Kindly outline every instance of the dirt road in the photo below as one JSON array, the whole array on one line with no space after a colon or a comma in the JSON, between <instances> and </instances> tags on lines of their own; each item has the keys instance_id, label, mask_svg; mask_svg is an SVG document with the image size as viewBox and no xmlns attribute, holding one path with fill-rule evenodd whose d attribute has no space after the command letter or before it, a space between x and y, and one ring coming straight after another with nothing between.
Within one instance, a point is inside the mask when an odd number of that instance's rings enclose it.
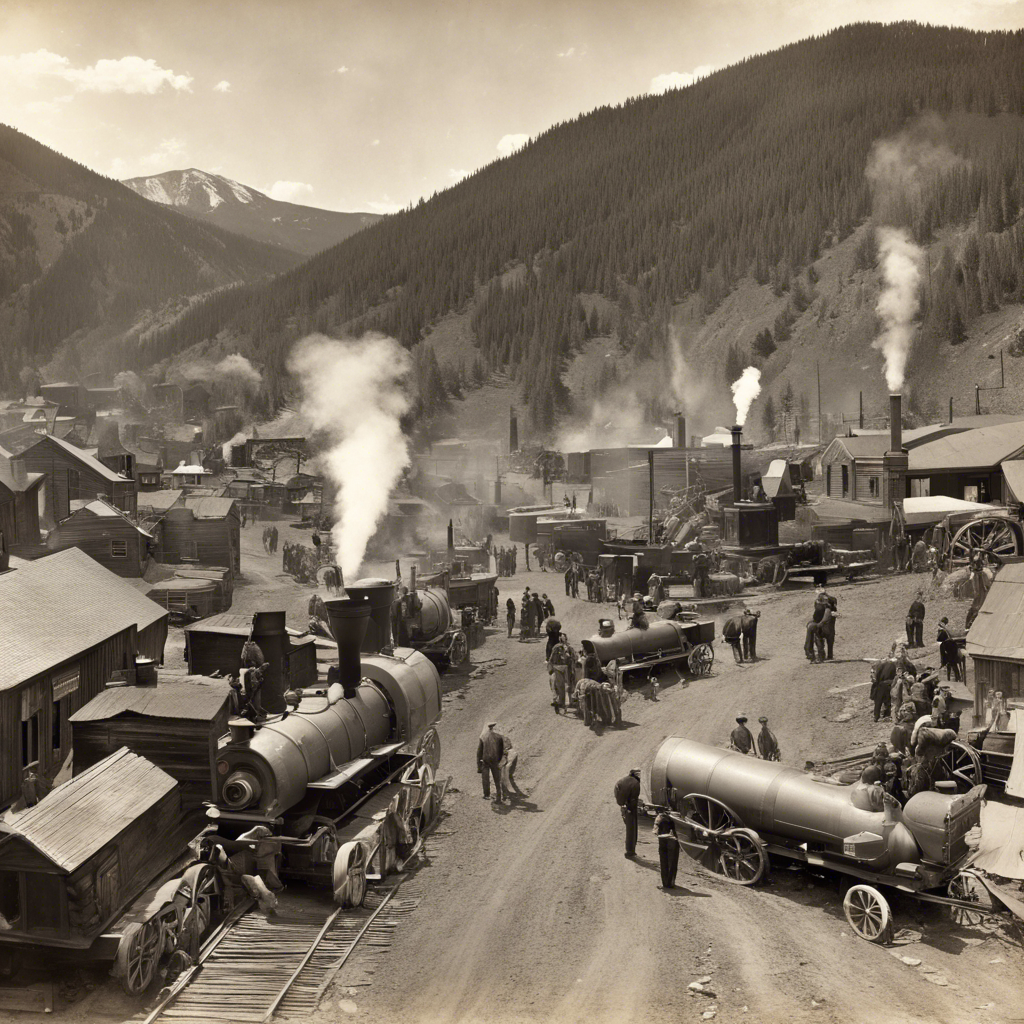
<instances>
[{"instance_id":1,"label":"dirt road","mask_svg":"<svg viewBox=\"0 0 1024 1024\"><path fill-rule=\"evenodd\" d=\"M423 875L427 896L399 930L385 970L377 970L371 986L346 995L344 974L317 1014L321 1020L480 1022L696 1021L713 1008L719 1021L935 1022L1024 1020L1019 1004L1024 954L995 933L952 927L944 911L904 898L893 902L901 943L890 951L855 938L843 917L841 881L783 869L754 890L728 884L682 858L676 892L660 891L656 844L642 818L638 861L623 859L623 826L611 794L614 782L632 766L647 764L663 737L676 734L724 744L736 714L768 715L788 764L835 756L888 735L889 724L874 725L868 707L866 658L878 656L902 631L903 618L921 576L834 587L840 602L835 664L809 667L802 654L804 628L813 599L809 590L755 598L762 613L758 642L761 661L738 667L720 640L713 677L667 686L654 702L632 695L624 707L625 728L597 733L551 709L542 641L521 643L496 630L472 659L488 671L479 679L445 675L442 770L455 776L445 828L453 830ZM287 606L292 625L301 623L308 591L280 577L279 560L264 557L257 529L247 528L244 543L248 581L236 594L235 610ZM525 796L510 807L484 801L474 763L477 737L487 720L496 720L521 752L517 781ZM500 581L501 603L527 586L549 593L569 638L576 643L615 609L566 598L560 575L534 572ZM926 639L932 639L939 614L961 622L965 607L927 595ZM689 994L688 983L707 975L713 996ZM938 663L932 643L921 660Z\"/></svg>"}]
</instances>

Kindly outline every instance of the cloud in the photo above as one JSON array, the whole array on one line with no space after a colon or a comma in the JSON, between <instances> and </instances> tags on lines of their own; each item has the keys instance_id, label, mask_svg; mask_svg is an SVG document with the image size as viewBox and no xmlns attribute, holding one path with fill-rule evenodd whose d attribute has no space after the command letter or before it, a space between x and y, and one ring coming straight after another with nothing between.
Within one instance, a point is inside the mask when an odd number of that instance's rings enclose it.
<instances>
[{"instance_id":1,"label":"cloud","mask_svg":"<svg viewBox=\"0 0 1024 1024\"><path fill-rule=\"evenodd\" d=\"M559 58L570 58L574 56L575 52L575 47L569 47L567 50L556 53Z\"/></svg>"},{"instance_id":2,"label":"cloud","mask_svg":"<svg viewBox=\"0 0 1024 1024\"><path fill-rule=\"evenodd\" d=\"M231 90L231 84L226 80L222 80L212 87L214 92L227 93Z\"/></svg>"},{"instance_id":3,"label":"cloud","mask_svg":"<svg viewBox=\"0 0 1024 1024\"><path fill-rule=\"evenodd\" d=\"M660 94L673 89L681 89L689 86L717 70L714 65L702 65L697 67L691 72L672 72L660 74L652 78L648 91L651 94Z\"/></svg>"},{"instance_id":4,"label":"cloud","mask_svg":"<svg viewBox=\"0 0 1024 1024\"><path fill-rule=\"evenodd\" d=\"M280 201L300 204L312 198L314 190L311 184L293 181L283 181L279 180L274 183L267 193L271 198Z\"/></svg>"},{"instance_id":5,"label":"cloud","mask_svg":"<svg viewBox=\"0 0 1024 1024\"><path fill-rule=\"evenodd\" d=\"M460 181L469 175L469 171L465 169L459 169L451 168L448 173L450 179L454 182Z\"/></svg>"},{"instance_id":6,"label":"cloud","mask_svg":"<svg viewBox=\"0 0 1024 1024\"><path fill-rule=\"evenodd\" d=\"M165 86L177 91L190 91L192 78L161 67L153 60L134 56L127 56L116 59L102 59L87 67L77 68L72 66L69 59L44 49L29 53L24 53L17 56L0 56L0 75L9 76L19 81L57 79L71 84L80 92L143 94L155 94Z\"/></svg>"},{"instance_id":7,"label":"cloud","mask_svg":"<svg viewBox=\"0 0 1024 1024\"><path fill-rule=\"evenodd\" d=\"M377 201L371 201L366 204L370 212L383 215L396 213L403 209L402 205L391 200L389 196L385 194L381 200Z\"/></svg>"},{"instance_id":8,"label":"cloud","mask_svg":"<svg viewBox=\"0 0 1024 1024\"><path fill-rule=\"evenodd\" d=\"M342 65L337 68L335 73L341 75L348 73L351 70L346 66Z\"/></svg>"},{"instance_id":9,"label":"cloud","mask_svg":"<svg viewBox=\"0 0 1024 1024\"><path fill-rule=\"evenodd\" d=\"M496 148L501 156L507 156L524 146L530 139L529 135L524 133L505 134L497 144Z\"/></svg>"},{"instance_id":10,"label":"cloud","mask_svg":"<svg viewBox=\"0 0 1024 1024\"><path fill-rule=\"evenodd\" d=\"M70 95L62 95L50 100L40 100L27 103L25 108L28 112L36 114L52 114L59 113L74 98Z\"/></svg>"}]
</instances>

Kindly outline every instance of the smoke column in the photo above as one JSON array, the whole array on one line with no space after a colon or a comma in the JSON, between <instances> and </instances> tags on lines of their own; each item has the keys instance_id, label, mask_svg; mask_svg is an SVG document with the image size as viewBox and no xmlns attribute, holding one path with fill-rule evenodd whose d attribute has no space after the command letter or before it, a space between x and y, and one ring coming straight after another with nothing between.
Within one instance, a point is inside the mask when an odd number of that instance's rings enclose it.
<instances>
[{"instance_id":1,"label":"smoke column","mask_svg":"<svg viewBox=\"0 0 1024 1024\"><path fill-rule=\"evenodd\" d=\"M678 406L690 416L695 415L700 405L702 390L698 376L688 364L683 353L682 340L677 330L673 326L670 330L669 345L672 367L672 391Z\"/></svg>"},{"instance_id":2,"label":"smoke column","mask_svg":"<svg viewBox=\"0 0 1024 1024\"><path fill-rule=\"evenodd\" d=\"M749 365L743 371L741 375L731 386L737 416L736 423L739 427L744 425L751 405L760 393L760 369Z\"/></svg>"},{"instance_id":3,"label":"smoke column","mask_svg":"<svg viewBox=\"0 0 1024 1024\"><path fill-rule=\"evenodd\" d=\"M885 377L890 394L900 392L903 387L906 364L913 336L913 319L919 309L918 290L921 278L920 265L922 250L912 241L906 230L883 226L876 231L884 286L875 307L883 325L882 333L872 342L872 346L882 352L885 360Z\"/></svg>"},{"instance_id":4,"label":"smoke column","mask_svg":"<svg viewBox=\"0 0 1024 1024\"><path fill-rule=\"evenodd\" d=\"M255 395L259 393L263 383L262 375L247 358L238 353L234 353L225 357L215 364L208 360L201 359L182 366L178 372L181 378L187 381L196 381L208 384L220 384L236 395Z\"/></svg>"},{"instance_id":5,"label":"smoke column","mask_svg":"<svg viewBox=\"0 0 1024 1024\"><path fill-rule=\"evenodd\" d=\"M332 535L342 571L348 580L357 577L367 545L386 509L390 491L409 462L407 443L399 422L411 404L402 386L412 364L409 355L395 340L375 333L356 341L339 341L315 334L296 342L287 365L303 386L300 413L308 418L314 430L325 432L331 446L322 459L327 473L337 486Z\"/></svg>"}]
</instances>

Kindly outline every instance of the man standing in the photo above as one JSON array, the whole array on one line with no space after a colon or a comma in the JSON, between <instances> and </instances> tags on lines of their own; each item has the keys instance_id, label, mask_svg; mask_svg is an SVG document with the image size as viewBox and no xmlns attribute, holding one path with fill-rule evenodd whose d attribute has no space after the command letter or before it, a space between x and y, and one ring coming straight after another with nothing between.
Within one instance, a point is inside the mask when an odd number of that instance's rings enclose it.
<instances>
[{"instance_id":1,"label":"man standing","mask_svg":"<svg viewBox=\"0 0 1024 1024\"><path fill-rule=\"evenodd\" d=\"M679 854L679 844L677 838L675 825L670 815L663 810L656 816L654 824L654 831L658 838L660 870L663 890L670 890L674 887L678 864Z\"/></svg>"},{"instance_id":2,"label":"man standing","mask_svg":"<svg viewBox=\"0 0 1024 1024\"><path fill-rule=\"evenodd\" d=\"M757 626L760 615L760 611L755 612L745 607L741 615L742 651L743 657L747 660L752 661L757 660L756 649L756 638Z\"/></svg>"},{"instance_id":3,"label":"man standing","mask_svg":"<svg viewBox=\"0 0 1024 1024\"><path fill-rule=\"evenodd\" d=\"M824 644L819 625L813 618L807 622L804 649L807 660L813 664L824 661Z\"/></svg>"},{"instance_id":4,"label":"man standing","mask_svg":"<svg viewBox=\"0 0 1024 1024\"><path fill-rule=\"evenodd\" d=\"M486 800L490 795L490 783L492 778L495 786L494 804L502 803L501 763L505 754L506 742L505 737L495 731L496 722L488 722L478 741L477 760L477 769L482 779L483 795Z\"/></svg>"},{"instance_id":5,"label":"man standing","mask_svg":"<svg viewBox=\"0 0 1024 1024\"><path fill-rule=\"evenodd\" d=\"M544 617L554 617L555 613L555 609L553 603L547 595L543 593L542 598Z\"/></svg>"},{"instance_id":6,"label":"man standing","mask_svg":"<svg viewBox=\"0 0 1024 1024\"><path fill-rule=\"evenodd\" d=\"M754 738L746 725L747 715L741 715L736 718L737 726L731 731L729 748L745 755L750 754L756 758L757 754L754 748Z\"/></svg>"},{"instance_id":7,"label":"man standing","mask_svg":"<svg viewBox=\"0 0 1024 1024\"><path fill-rule=\"evenodd\" d=\"M923 622L925 615L925 606L923 600L924 594L923 590L918 590L916 596L909 609L906 621L906 628L908 647L913 648L923 648Z\"/></svg>"},{"instance_id":8,"label":"man standing","mask_svg":"<svg viewBox=\"0 0 1024 1024\"><path fill-rule=\"evenodd\" d=\"M737 664L742 664L744 660L741 644L742 636L742 616L734 616L725 621L722 630L722 636L731 647Z\"/></svg>"},{"instance_id":9,"label":"man standing","mask_svg":"<svg viewBox=\"0 0 1024 1024\"><path fill-rule=\"evenodd\" d=\"M889 718L891 714L891 687L897 671L895 658L890 657L876 662L871 671L871 687L869 693L870 698L873 702L873 713L875 722L879 721L880 717Z\"/></svg>"},{"instance_id":10,"label":"man standing","mask_svg":"<svg viewBox=\"0 0 1024 1024\"><path fill-rule=\"evenodd\" d=\"M819 646L824 655L824 660L833 660L833 650L835 638L835 621L837 614L834 604L835 598L827 598L818 623L818 629L820 637Z\"/></svg>"},{"instance_id":11,"label":"man standing","mask_svg":"<svg viewBox=\"0 0 1024 1024\"><path fill-rule=\"evenodd\" d=\"M552 694L552 705L557 713L566 707L567 695L571 695L574 684L573 673L575 656L567 641L565 634L560 634L558 641L552 649L547 664Z\"/></svg>"},{"instance_id":12,"label":"man standing","mask_svg":"<svg viewBox=\"0 0 1024 1024\"><path fill-rule=\"evenodd\" d=\"M528 543L524 543L525 562L525 566L527 572L531 571L530 567L529 554L529 548Z\"/></svg>"},{"instance_id":13,"label":"man standing","mask_svg":"<svg viewBox=\"0 0 1024 1024\"><path fill-rule=\"evenodd\" d=\"M506 602L506 613L508 633L508 637L511 639L516 620L516 607L513 598L508 598Z\"/></svg>"},{"instance_id":14,"label":"man standing","mask_svg":"<svg viewBox=\"0 0 1024 1024\"><path fill-rule=\"evenodd\" d=\"M622 778L614 786L614 797L620 808L621 816L626 827L625 844L625 858L632 858L636 856L638 806L640 794L640 769L634 768L629 771L628 775Z\"/></svg>"},{"instance_id":15,"label":"man standing","mask_svg":"<svg viewBox=\"0 0 1024 1024\"><path fill-rule=\"evenodd\" d=\"M565 589L565 593L567 597L572 596L572 582L575 572L575 564L570 561L564 573Z\"/></svg>"},{"instance_id":16,"label":"man standing","mask_svg":"<svg viewBox=\"0 0 1024 1024\"><path fill-rule=\"evenodd\" d=\"M692 563L694 599L699 599L708 596L709 588L709 560L699 541L694 541L693 546L694 555Z\"/></svg>"},{"instance_id":17,"label":"man standing","mask_svg":"<svg viewBox=\"0 0 1024 1024\"><path fill-rule=\"evenodd\" d=\"M768 761L781 761L781 755L777 740L769 728L767 716L760 716L759 721L762 727L757 739L757 749L761 758Z\"/></svg>"}]
</instances>

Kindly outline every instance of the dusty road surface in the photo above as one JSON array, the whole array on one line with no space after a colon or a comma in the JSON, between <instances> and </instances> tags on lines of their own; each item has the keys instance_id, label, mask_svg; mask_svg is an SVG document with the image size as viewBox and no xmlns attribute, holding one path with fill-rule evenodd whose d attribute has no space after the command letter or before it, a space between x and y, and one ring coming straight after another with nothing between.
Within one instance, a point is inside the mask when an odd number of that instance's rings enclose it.
<instances>
[{"instance_id":1,"label":"dusty road surface","mask_svg":"<svg viewBox=\"0 0 1024 1024\"><path fill-rule=\"evenodd\" d=\"M750 890L722 881L682 857L676 892L660 891L656 844L643 818L637 861L624 859L623 828L612 794L613 783L631 767L648 765L661 739L675 734L724 745L736 714L768 715L787 764L834 757L888 735L890 725L871 722L864 658L879 656L902 631L904 614L922 577L906 576L831 588L840 600L836 663L809 667L803 656L803 635L813 598L810 590L758 596L751 603L762 610L758 663L737 667L720 639L712 677L666 686L654 702L634 695L624 705L625 728L598 733L552 710L541 641L521 643L496 629L472 660L486 671L478 678L446 674L442 723L442 771L455 777L444 832L429 867L419 875L426 892L417 911L402 922L389 955L372 976L372 985L347 991L344 972L321 1006L318 1020L478 1022L581 1022L701 1020L713 1010L718 1021L954 1022L1023 1020L1024 953L998 932L954 927L943 909L894 898L898 945L886 950L853 936L842 913L842 880L777 867L769 883ZM245 582L236 593L234 611L287 607L291 625L302 625L309 591L280 576L280 560L263 555L259 523L244 530ZM484 800L475 766L476 739L487 720L496 720L520 752L520 800L499 808ZM550 595L569 638L578 645L614 607L567 599L560 575L523 572L499 583L502 603L528 585ZM961 623L965 607L928 592L926 641L941 614ZM712 995L692 995L687 984L705 976ZM920 660L937 665L936 645L931 643Z\"/></svg>"}]
</instances>

